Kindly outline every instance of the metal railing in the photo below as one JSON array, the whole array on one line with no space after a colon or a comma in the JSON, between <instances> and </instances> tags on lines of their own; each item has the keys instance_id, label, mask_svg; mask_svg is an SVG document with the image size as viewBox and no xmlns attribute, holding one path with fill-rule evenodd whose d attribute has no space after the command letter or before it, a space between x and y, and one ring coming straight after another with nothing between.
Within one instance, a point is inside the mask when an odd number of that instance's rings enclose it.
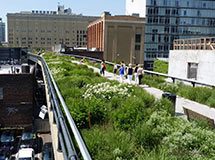
<instances>
[{"instance_id":1,"label":"metal railing","mask_svg":"<svg viewBox=\"0 0 215 160\"><path fill-rule=\"evenodd\" d=\"M157 72L146 70L144 70L144 73L153 75L162 76L167 78L171 78L173 83L175 83L177 79L179 81L191 83L194 88L197 85L205 86L209 87L213 87L214 89L215 85L211 84L209 84L201 82L194 80L183 78L182 78L171 76L170 75ZM65 54L68 55L78 58L82 58L83 60L83 58L93 61L97 62L101 62L101 60L99 59L89 57L76 55L69 54ZM114 65L114 63L106 61L104 62L107 64Z\"/></svg>"},{"instance_id":2,"label":"metal railing","mask_svg":"<svg viewBox=\"0 0 215 160\"><path fill-rule=\"evenodd\" d=\"M36 63L41 62L45 77L44 77L47 83L48 91L50 97L51 103L51 108L53 112L54 116L54 123L55 121L58 128L58 150L62 150L63 154L65 160L75 160L80 158L77 153L75 149L74 144L77 143L77 147L79 148L81 155L84 160L91 160L91 157L79 131L74 121L62 96L54 79L45 60L40 56L32 54L28 54L28 58ZM70 129L72 132L72 136L69 131ZM74 143L72 139L76 140L75 141ZM74 138L71 137L74 136Z\"/></svg>"}]
</instances>

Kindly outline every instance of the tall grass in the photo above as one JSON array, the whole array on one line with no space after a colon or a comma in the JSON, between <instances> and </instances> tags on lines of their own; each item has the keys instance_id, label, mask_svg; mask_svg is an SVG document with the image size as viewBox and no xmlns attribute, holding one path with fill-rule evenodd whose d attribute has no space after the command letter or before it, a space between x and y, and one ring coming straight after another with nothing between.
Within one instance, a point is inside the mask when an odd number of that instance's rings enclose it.
<instances>
[{"instance_id":1,"label":"tall grass","mask_svg":"<svg viewBox=\"0 0 215 160\"><path fill-rule=\"evenodd\" d=\"M88 98L84 98L84 94L87 90L89 85L96 85L108 80L95 73L84 65L80 65L72 64L70 57L63 57L49 54L45 56L68 107L69 110L77 125L81 131L89 149L93 159L100 160L110 160L115 159L119 160L124 159L135 159L139 160L143 159L152 160L157 159L161 160L188 159L210 159L214 157L215 153L215 146L214 142L215 136L214 132L204 127L170 116L172 104L166 99L157 100L140 88L133 86L125 85L121 86L117 81L109 81L110 85L126 88L129 96L125 97L119 94L115 94L108 98L100 94L101 92L92 92L97 95ZM203 91L212 98L214 95L206 89ZM163 86L163 88L170 90L171 86ZM179 93L179 89L172 87L175 92ZM207 98L205 97L201 97L201 102ZM157 80L163 83L163 80L159 79ZM196 93L200 92L197 88ZM155 80L153 83L157 85Z\"/></svg>"}]
</instances>

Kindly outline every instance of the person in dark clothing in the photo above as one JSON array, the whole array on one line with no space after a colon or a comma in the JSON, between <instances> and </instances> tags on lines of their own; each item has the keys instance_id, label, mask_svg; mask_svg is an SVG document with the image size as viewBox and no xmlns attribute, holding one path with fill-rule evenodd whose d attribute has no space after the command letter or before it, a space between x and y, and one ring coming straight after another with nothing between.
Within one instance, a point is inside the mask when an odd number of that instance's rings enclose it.
<instances>
[{"instance_id":1,"label":"person in dark clothing","mask_svg":"<svg viewBox=\"0 0 215 160\"><path fill-rule=\"evenodd\" d=\"M102 60L100 70L101 75L103 75L104 77L106 68L105 62L106 61Z\"/></svg>"},{"instance_id":2,"label":"person in dark clothing","mask_svg":"<svg viewBox=\"0 0 215 160\"><path fill-rule=\"evenodd\" d=\"M130 63L128 68L127 71L127 75L128 83L131 84L132 79L133 75L133 71L132 64Z\"/></svg>"}]
</instances>

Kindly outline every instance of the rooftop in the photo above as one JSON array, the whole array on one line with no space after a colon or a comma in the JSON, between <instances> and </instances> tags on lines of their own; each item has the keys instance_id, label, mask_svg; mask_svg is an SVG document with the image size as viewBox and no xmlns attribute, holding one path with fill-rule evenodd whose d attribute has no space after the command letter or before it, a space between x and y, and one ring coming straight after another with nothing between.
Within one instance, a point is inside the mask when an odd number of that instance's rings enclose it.
<instances>
[{"instance_id":1,"label":"rooftop","mask_svg":"<svg viewBox=\"0 0 215 160\"><path fill-rule=\"evenodd\" d=\"M0 65L0 74L14 74L21 73L21 65Z\"/></svg>"},{"instance_id":2,"label":"rooftop","mask_svg":"<svg viewBox=\"0 0 215 160\"><path fill-rule=\"evenodd\" d=\"M200 38L183 39L180 39L174 40L174 50L215 50L215 37L202 37Z\"/></svg>"}]
</instances>

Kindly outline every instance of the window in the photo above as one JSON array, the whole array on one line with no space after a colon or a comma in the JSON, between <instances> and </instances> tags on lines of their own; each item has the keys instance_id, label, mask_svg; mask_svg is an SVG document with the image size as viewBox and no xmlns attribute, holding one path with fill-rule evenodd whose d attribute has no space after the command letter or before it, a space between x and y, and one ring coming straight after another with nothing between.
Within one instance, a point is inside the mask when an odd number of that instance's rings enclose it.
<instances>
[{"instance_id":1,"label":"window","mask_svg":"<svg viewBox=\"0 0 215 160\"><path fill-rule=\"evenodd\" d=\"M135 37L135 43L141 43L141 34L136 34Z\"/></svg>"},{"instance_id":2,"label":"window","mask_svg":"<svg viewBox=\"0 0 215 160\"><path fill-rule=\"evenodd\" d=\"M3 100L3 88L0 88L0 100Z\"/></svg>"},{"instance_id":3,"label":"window","mask_svg":"<svg viewBox=\"0 0 215 160\"><path fill-rule=\"evenodd\" d=\"M187 7L189 7L189 1L187 1Z\"/></svg>"},{"instance_id":4,"label":"window","mask_svg":"<svg viewBox=\"0 0 215 160\"><path fill-rule=\"evenodd\" d=\"M152 42L156 41L155 40L155 35L153 33L152 38Z\"/></svg>"},{"instance_id":5,"label":"window","mask_svg":"<svg viewBox=\"0 0 215 160\"><path fill-rule=\"evenodd\" d=\"M177 0L175 2L176 7L177 6L178 8L179 4L179 1Z\"/></svg>"},{"instance_id":6,"label":"window","mask_svg":"<svg viewBox=\"0 0 215 160\"><path fill-rule=\"evenodd\" d=\"M197 73L198 67L198 63L188 63L188 67L187 78L193 79L197 80Z\"/></svg>"},{"instance_id":7,"label":"window","mask_svg":"<svg viewBox=\"0 0 215 160\"><path fill-rule=\"evenodd\" d=\"M140 45L135 45L135 50L138 51L140 50Z\"/></svg>"}]
</instances>

